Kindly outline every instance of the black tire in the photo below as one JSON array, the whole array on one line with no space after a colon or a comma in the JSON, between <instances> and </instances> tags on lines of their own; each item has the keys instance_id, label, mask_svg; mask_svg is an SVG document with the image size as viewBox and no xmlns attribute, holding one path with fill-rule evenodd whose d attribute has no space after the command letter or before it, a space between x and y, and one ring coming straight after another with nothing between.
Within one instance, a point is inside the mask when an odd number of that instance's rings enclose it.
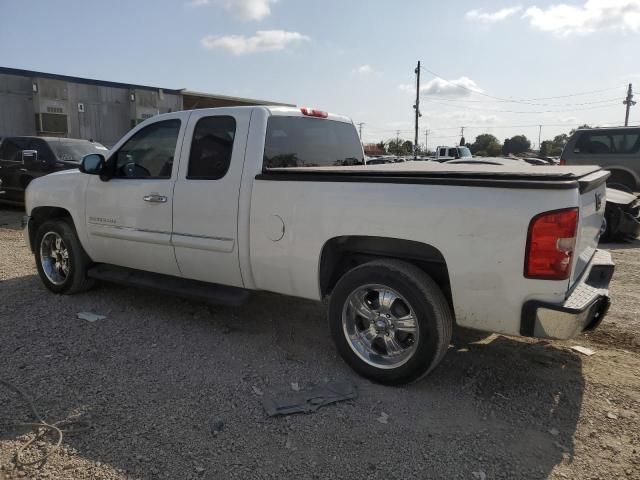
<instances>
[{"instance_id":1,"label":"black tire","mask_svg":"<svg viewBox=\"0 0 640 480\"><path fill-rule=\"evenodd\" d=\"M84 250L77 237L76 231L71 222L65 219L57 219L44 222L38 229L36 234L35 251L36 266L40 277L45 286L51 291L58 294L74 294L88 290L96 284L95 280L91 279L87 277L87 271L92 262ZM41 256L41 247L44 236L52 232L57 234L61 237L68 252L68 273L62 283L56 284L49 279L43 268L43 264Z\"/></svg>"},{"instance_id":2,"label":"black tire","mask_svg":"<svg viewBox=\"0 0 640 480\"><path fill-rule=\"evenodd\" d=\"M328 315L332 336L339 352L345 361L359 374L376 382L389 385L401 385L417 380L430 373L443 358L449 346L452 334L453 316L443 292L431 277L414 265L399 260L383 259L361 265L348 272L338 281L330 297ZM406 363L394 368L380 368L368 363L355 353L343 327L343 310L352 292L367 284L379 284L389 287L399 293L410 305L414 310L419 329L417 343L413 354Z\"/></svg>"}]
</instances>

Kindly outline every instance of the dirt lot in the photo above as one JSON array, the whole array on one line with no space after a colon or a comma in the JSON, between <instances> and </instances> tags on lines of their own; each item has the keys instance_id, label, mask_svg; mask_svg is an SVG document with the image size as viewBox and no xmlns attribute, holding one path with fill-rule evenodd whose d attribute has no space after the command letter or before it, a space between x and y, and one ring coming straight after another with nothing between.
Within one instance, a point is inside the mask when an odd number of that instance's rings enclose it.
<instances>
[{"instance_id":1,"label":"dirt lot","mask_svg":"<svg viewBox=\"0 0 640 480\"><path fill-rule=\"evenodd\" d=\"M0 209L0 377L26 390L49 423L76 417L91 421L91 429L64 438L63 445L44 464L16 469L14 452L30 438L29 429L15 424L34 421L26 404L11 392L0 387L0 478L86 479L315 478L381 479L436 478L486 479L543 478L607 479L640 477L640 244L611 246L618 266L612 286L613 307L600 330L571 342L545 342L460 332L441 366L428 378L404 388L383 387L359 378L339 359L329 338L322 304L260 293L242 308L214 307L109 284L77 297L55 296L43 288L19 229L20 211ZM261 405L262 395L289 390L293 381L305 388L329 379L351 379L360 390L358 399L326 407L312 414L267 418ZM84 310L106 315L106 319L92 323L76 318ZM597 352L587 357L568 349L573 345L588 346ZM29 455L51 447L52 438L37 444Z\"/></svg>"}]
</instances>

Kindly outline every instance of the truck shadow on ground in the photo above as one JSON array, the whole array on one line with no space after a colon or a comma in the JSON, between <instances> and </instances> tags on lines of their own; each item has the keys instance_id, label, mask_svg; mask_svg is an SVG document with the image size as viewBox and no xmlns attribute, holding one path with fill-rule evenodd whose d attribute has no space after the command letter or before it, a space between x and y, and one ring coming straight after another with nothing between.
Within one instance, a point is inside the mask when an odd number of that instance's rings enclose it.
<instances>
[{"instance_id":1,"label":"truck shadow on ground","mask_svg":"<svg viewBox=\"0 0 640 480\"><path fill-rule=\"evenodd\" d=\"M242 308L213 307L127 288L109 285L76 297L54 296L43 289L34 275L0 283L2 294L20 291L24 301L0 308L0 328L3 333L0 353L1 377L29 391L43 416L54 422L76 414L92 422L91 430L64 439L70 449L64 455L56 454L44 465L26 470L33 478L46 471L50 478L101 478L100 471L125 472L138 478L484 478L547 478L558 463L571 461L584 388L581 358L552 344L461 332L439 368L427 378L409 386L393 388L373 384L355 375L338 356L329 337L324 307L319 303L260 293ZM303 388L334 378L350 378L359 388L359 399L326 407L312 414L267 418L261 405L263 396L291 390L291 381ZM27 407L12 394L0 388L0 417L11 422L30 421ZM9 465L18 433L15 428L1 428L0 464ZM75 317L80 310L104 314L107 318L91 324ZM212 424L224 424L222 432L212 433ZM60 474L64 464L72 466Z\"/></svg>"}]
</instances>

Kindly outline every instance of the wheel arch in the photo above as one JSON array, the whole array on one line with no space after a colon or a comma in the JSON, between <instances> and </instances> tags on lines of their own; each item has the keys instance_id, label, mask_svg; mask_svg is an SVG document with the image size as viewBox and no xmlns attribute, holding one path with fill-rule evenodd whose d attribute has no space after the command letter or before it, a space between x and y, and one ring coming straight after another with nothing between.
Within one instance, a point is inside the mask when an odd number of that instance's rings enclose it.
<instances>
[{"instance_id":1,"label":"wheel arch","mask_svg":"<svg viewBox=\"0 0 640 480\"><path fill-rule=\"evenodd\" d=\"M28 231L29 235L29 245L32 252L34 251L37 232L39 227L47 220L62 218L68 219L71 223L72 226L75 230L75 225L71 213L66 209L61 207L45 206L40 206L32 209L29 222L29 227Z\"/></svg>"},{"instance_id":2,"label":"wheel arch","mask_svg":"<svg viewBox=\"0 0 640 480\"><path fill-rule=\"evenodd\" d=\"M617 166L605 167L611 174L607 180L607 184L621 184L629 187L634 191L638 190L638 186L640 183L640 179L638 175L630 169L625 167ZM629 186L625 180L629 180L634 184Z\"/></svg>"},{"instance_id":3,"label":"wheel arch","mask_svg":"<svg viewBox=\"0 0 640 480\"><path fill-rule=\"evenodd\" d=\"M416 241L386 237L372 236L340 236L329 239L323 246L320 257L319 274L319 280L320 292L322 297L328 296L342 275L357 266L370 261L385 258L403 260L416 266L432 277L442 290L453 312L453 305L449 273L445 258L441 251L432 245Z\"/></svg>"}]
</instances>

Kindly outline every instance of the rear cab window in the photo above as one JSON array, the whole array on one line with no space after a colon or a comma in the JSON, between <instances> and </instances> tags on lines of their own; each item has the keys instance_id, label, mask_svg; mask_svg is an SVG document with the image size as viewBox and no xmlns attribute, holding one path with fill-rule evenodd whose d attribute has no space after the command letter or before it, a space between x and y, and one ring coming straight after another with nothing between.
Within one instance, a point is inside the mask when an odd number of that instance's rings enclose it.
<instances>
[{"instance_id":1,"label":"rear cab window","mask_svg":"<svg viewBox=\"0 0 640 480\"><path fill-rule=\"evenodd\" d=\"M292 167L297 168L311 167L364 165L364 153L356 130L353 124L335 120L293 116L270 116L267 123L263 164L263 170Z\"/></svg>"},{"instance_id":2,"label":"rear cab window","mask_svg":"<svg viewBox=\"0 0 640 480\"><path fill-rule=\"evenodd\" d=\"M594 130L592 131L586 130L581 132L574 146L573 153L578 154L596 155L607 154L638 154L640 151L640 129L608 130Z\"/></svg>"}]
</instances>

